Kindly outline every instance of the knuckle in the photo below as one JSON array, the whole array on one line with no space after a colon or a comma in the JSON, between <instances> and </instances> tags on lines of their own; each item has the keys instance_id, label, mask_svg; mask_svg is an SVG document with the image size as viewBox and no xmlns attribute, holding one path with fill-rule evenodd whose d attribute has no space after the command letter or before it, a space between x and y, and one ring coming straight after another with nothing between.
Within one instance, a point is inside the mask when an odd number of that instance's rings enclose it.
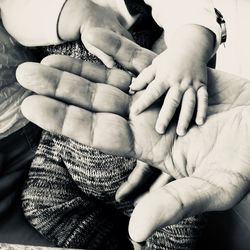
<instances>
[{"instance_id":1,"label":"knuckle","mask_svg":"<svg viewBox=\"0 0 250 250\"><path fill-rule=\"evenodd\" d=\"M180 84L180 88L184 91L188 90L192 85L192 79L187 79L180 81L181 83Z\"/></svg>"},{"instance_id":2,"label":"knuckle","mask_svg":"<svg viewBox=\"0 0 250 250\"><path fill-rule=\"evenodd\" d=\"M157 97L161 96L163 93L163 92L160 88L158 84L149 84L147 90L148 94L150 92L151 95Z\"/></svg>"},{"instance_id":3,"label":"knuckle","mask_svg":"<svg viewBox=\"0 0 250 250\"><path fill-rule=\"evenodd\" d=\"M180 101L178 99L174 98L172 98L171 101L171 105L174 107L178 107L180 103Z\"/></svg>"},{"instance_id":4,"label":"knuckle","mask_svg":"<svg viewBox=\"0 0 250 250\"><path fill-rule=\"evenodd\" d=\"M182 198L179 194L178 190L177 190L173 187L169 187L165 188L165 190L166 194L172 198L176 203L177 207L177 211L181 213L181 214L184 213L186 207L184 202Z\"/></svg>"}]
</instances>

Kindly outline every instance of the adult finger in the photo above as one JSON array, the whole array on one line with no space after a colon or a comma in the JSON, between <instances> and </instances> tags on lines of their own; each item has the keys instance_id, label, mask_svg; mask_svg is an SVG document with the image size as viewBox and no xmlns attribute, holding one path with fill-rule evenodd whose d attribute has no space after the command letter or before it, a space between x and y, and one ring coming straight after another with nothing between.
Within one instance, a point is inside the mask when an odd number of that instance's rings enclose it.
<instances>
[{"instance_id":1,"label":"adult finger","mask_svg":"<svg viewBox=\"0 0 250 250\"><path fill-rule=\"evenodd\" d=\"M89 62L63 55L51 55L44 58L41 62L41 64L49 66L64 71L81 76L93 82L106 83L116 87L124 91L128 91L128 88L131 83L131 75L127 72L123 70L116 68L109 69L102 65L98 65L94 63Z\"/></svg>"},{"instance_id":2,"label":"adult finger","mask_svg":"<svg viewBox=\"0 0 250 250\"><path fill-rule=\"evenodd\" d=\"M170 182L174 180L174 178L168 174L163 172L162 172L152 185L151 185L149 190L152 191L153 191L160 188L164 186Z\"/></svg>"},{"instance_id":3,"label":"adult finger","mask_svg":"<svg viewBox=\"0 0 250 250\"><path fill-rule=\"evenodd\" d=\"M186 133L191 120L192 119L196 103L196 93L194 89L192 88L188 88L185 92L182 99L181 109L179 117L176 131L179 136L184 136Z\"/></svg>"},{"instance_id":4,"label":"adult finger","mask_svg":"<svg viewBox=\"0 0 250 250\"><path fill-rule=\"evenodd\" d=\"M208 98L207 87L204 85L203 85L198 89L197 94L197 106L196 123L198 125L202 125L204 122L205 121L208 107Z\"/></svg>"},{"instance_id":5,"label":"adult finger","mask_svg":"<svg viewBox=\"0 0 250 250\"><path fill-rule=\"evenodd\" d=\"M134 41L133 37L129 31L121 25L118 32L116 32L114 29L113 31L117 33L120 34L128 39L132 41Z\"/></svg>"},{"instance_id":6,"label":"adult finger","mask_svg":"<svg viewBox=\"0 0 250 250\"><path fill-rule=\"evenodd\" d=\"M99 28L93 28L88 30L88 32L85 36L85 39L91 44L105 53L111 56L127 69L131 71L136 73L141 72L145 68L151 64L156 55L155 53L149 50L143 48L126 38L118 34L111 31Z\"/></svg>"},{"instance_id":7,"label":"adult finger","mask_svg":"<svg viewBox=\"0 0 250 250\"><path fill-rule=\"evenodd\" d=\"M158 171L157 176L154 176L155 181L151 182L152 183L149 188L149 189L143 192L138 193L134 200L134 205L136 206L140 201L140 200L144 198L144 196L147 196L149 192L151 192L160 188L161 188L169 183L175 179L171 176L163 172L160 175ZM143 180L143 178L145 177L141 176L141 180ZM152 177L150 180L152 181Z\"/></svg>"},{"instance_id":8,"label":"adult finger","mask_svg":"<svg viewBox=\"0 0 250 250\"><path fill-rule=\"evenodd\" d=\"M142 90L143 89L153 81L155 77L155 69L153 65L150 65L141 72L138 76L138 77L133 80L131 86L130 84L130 89L134 91Z\"/></svg>"},{"instance_id":9,"label":"adult finger","mask_svg":"<svg viewBox=\"0 0 250 250\"><path fill-rule=\"evenodd\" d=\"M208 180L196 177L187 177L172 182L161 188L147 194L140 199L131 216L129 227L129 233L132 240L139 242L143 242L155 231L165 226L177 223L184 218L199 214L205 211L222 210L230 208L240 200L247 191L246 185L239 185L237 192L239 198L231 197L235 194L229 192L231 191L230 185L221 187L218 182L213 182L213 178ZM229 188L229 190L225 190L224 188Z\"/></svg>"},{"instance_id":10,"label":"adult finger","mask_svg":"<svg viewBox=\"0 0 250 250\"><path fill-rule=\"evenodd\" d=\"M169 91L168 91L161 109L157 120L156 123L155 128L158 133L161 134L165 133L165 131L174 115L177 109L180 104L182 97L183 93L179 88L174 86L169 89Z\"/></svg>"},{"instance_id":11,"label":"adult finger","mask_svg":"<svg viewBox=\"0 0 250 250\"><path fill-rule=\"evenodd\" d=\"M81 77L60 70L36 63L24 63L18 67L16 74L19 83L26 88L31 90L36 93L56 98L68 103L94 111L107 112L115 113L126 116L128 113L128 108L130 100L128 95L116 88L105 84L99 84L93 83Z\"/></svg>"},{"instance_id":12,"label":"adult finger","mask_svg":"<svg viewBox=\"0 0 250 250\"><path fill-rule=\"evenodd\" d=\"M115 63L113 58L105 53L88 42L85 37L85 33L84 35L82 35L81 39L86 49L91 53L100 59L106 67L110 68L114 67Z\"/></svg>"},{"instance_id":13,"label":"adult finger","mask_svg":"<svg viewBox=\"0 0 250 250\"><path fill-rule=\"evenodd\" d=\"M148 187L159 174L159 170L156 169L143 162L138 160L136 166L129 176L126 182L123 183L119 188L116 193L116 200L119 201L132 198L136 196L136 194L140 193L148 189Z\"/></svg>"},{"instance_id":14,"label":"adult finger","mask_svg":"<svg viewBox=\"0 0 250 250\"><path fill-rule=\"evenodd\" d=\"M158 81L156 78L146 89L142 94L135 102L131 107L131 113L135 114L135 115L139 114L151 105L156 101L167 91L168 87L166 84L161 81Z\"/></svg>"},{"instance_id":15,"label":"adult finger","mask_svg":"<svg viewBox=\"0 0 250 250\"><path fill-rule=\"evenodd\" d=\"M26 98L22 104L21 108L24 115L27 119L48 131L64 135L81 143L98 149L106 153L108 152L117 155L128 157L135 157L132 140L133 136L127 121L119 115L108 113L94 113L87 110L58 101L44 96L34 95Z\"/></svg>"}]
</instances>

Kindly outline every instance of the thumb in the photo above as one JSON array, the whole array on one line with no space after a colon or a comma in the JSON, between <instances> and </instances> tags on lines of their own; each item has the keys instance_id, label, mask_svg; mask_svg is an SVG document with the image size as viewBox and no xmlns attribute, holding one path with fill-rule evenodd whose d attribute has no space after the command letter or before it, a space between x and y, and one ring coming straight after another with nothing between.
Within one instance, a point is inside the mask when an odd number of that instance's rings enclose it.
<instances>
[{"instance_id":1,"label":"thumb","mask_svg":"<svg viewBox=\"0 0 250 250\"><path fill-rule=\"evenodd\" d=\"M143 242L155 231L168 225L175 224L184 218L199 214L205 211L208 211L216 207L214 200L219 200L218 195L220 195L215 186L203 180L196 177L188 177L174 181L168 184L163 187L150 192L140 199L131 216L129 227L130 238L136 242Z\"/></svg>"}]
</instances>

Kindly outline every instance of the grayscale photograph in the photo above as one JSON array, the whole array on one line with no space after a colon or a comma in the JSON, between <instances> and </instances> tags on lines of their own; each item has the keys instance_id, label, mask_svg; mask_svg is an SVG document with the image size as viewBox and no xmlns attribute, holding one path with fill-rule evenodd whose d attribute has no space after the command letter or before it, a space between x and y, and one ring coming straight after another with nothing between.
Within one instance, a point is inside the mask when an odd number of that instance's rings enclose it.
<instances>
[{"instance_id":1,"label":"grayscale photograph","mask_svg":"<svg viewBox=\"0 0 250 250\"><path fill-rule=\"evenodd\" d=\"M250 0L0 0L0 250L58 250L62 249L87 250L250 250L250 133Z\"/></svg>"}]
</instances>

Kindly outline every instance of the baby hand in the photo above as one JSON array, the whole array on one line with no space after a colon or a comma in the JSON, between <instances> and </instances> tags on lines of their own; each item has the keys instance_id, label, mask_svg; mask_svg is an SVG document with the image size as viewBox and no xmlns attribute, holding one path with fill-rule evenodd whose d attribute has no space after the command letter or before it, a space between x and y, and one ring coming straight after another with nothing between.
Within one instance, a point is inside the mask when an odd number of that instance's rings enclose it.
<instances>
[{"instance_id":1,"label":"baby hand","mask_svg":"<svg viewBox=\"0 0 250 250\"><path fill-rule=\"evenodd\" d=\"M139 98L131 108L131 113L138 114L140 113L156 101L166 92L166 96L164 102L156 122L155 128L158 133L163 134L168 126L178 107L181 105L180 113L176 131L179 136L185 135L197 105L196 120L196 125L202 125L204 122L206 117L208 102L208 97L206 84L207 82L207 69L206 64L200 61L196 61L195 58L188 58L180 51L178 52L169 50L166 50L156 58L150 66L143 70L130 86L131 91L137 91L147 87L143 94Z\"/></svg>"},{"instance_id":2,"label":"baby hand","mask_svg":"<svg viewBox=\"0 0 250 250\"><path fill-rule=\"evenodd\" d=\"M112 68L115 64L113 58L110 56L106 54L92 45L87 41L86 41L85 37L88 32L90 28L102 28L107 29L113 31L130 39L133 40L131 35L121 24L118 19L117 15L113 10L108 7L104 7L94 3L93 2L91 8L89 8L89 14L87 18L83 22L80 30L81 34L81 39L84 45L88 51L98 57L108 68Z\"/></svg>"}]
</instances>

